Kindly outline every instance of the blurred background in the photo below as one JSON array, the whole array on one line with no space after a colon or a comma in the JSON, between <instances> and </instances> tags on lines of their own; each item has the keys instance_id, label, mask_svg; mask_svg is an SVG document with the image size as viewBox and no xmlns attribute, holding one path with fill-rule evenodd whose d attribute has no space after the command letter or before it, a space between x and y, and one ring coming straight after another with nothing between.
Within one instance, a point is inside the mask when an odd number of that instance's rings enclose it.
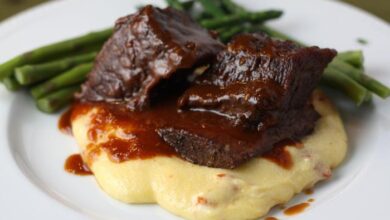
<instances>
[{"instance_id":1,"label":"blurred background","mask_svg":"<svg viewBox=\"0 0 390 220\"><path fill-rule=\"evenodd\" d=\"M390 0L342 0L344 1L368 11L390 22ZM48 1L49 0L0 0L0 21L5 19L10 16L35 5Z\"/></svg>"}]
</instances>

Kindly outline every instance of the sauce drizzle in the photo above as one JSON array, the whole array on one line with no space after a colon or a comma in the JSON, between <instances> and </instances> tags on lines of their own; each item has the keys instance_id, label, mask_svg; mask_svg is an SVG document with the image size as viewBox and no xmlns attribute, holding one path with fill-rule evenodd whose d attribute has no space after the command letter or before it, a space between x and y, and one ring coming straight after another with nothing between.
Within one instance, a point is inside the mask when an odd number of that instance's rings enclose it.
<instances>
[{"instance_id":1,"label":"sauce drizzle","mask_svg":"<svg viewBox=\"0 0 390 220\"><path fill-rule=\"evenodd\" d=\"M83 176L88 175L92 175L92 173L89 168L83 161L80 154L75 154L68 157L65 163L64 168L67 172L77 175Z\"/></svg>"},{"instance_id":2,"label":"sauce drizzle","mask_svg":"<svg viewBox=\"0 0 390 220\"><path fill-rule=\"evenodd\" d=\"M65 134L70 135L72 135L72 131L71 120L72 109L70 108L62 114L58 122L58 126L59 130Z\"/></svg>"},{"instance_id":3,"label":"sauce drizzle","mask_svg":"<svg viewBox=\"0 0 390 220\"><path fill-rule=\"evenodd\" d=\"M304 192L306 195L310 195L314 193L314 190L311 188L304 190Z\"/></svg>"},{"instance_id":4,"label":"sauce drizzle","mask_svg":"<svg viewBox=\"0 0 390 220\"><path fill-rule=\"evenodd\" d=\"M253 148L257 145L262 143L264 138L261 132L253 130L249 130L244 126L233 126L228 118L208 112L190 111L179 112L176 105L177 99L174 97L159 103L152 108L141 111L131 111L123 105L118 105L101 102L90 103L86 102L83 103L79 102L74 103L70 110L64 113L60 120L59 128L67 133L71 133L71 122L81 116L90 115L90 123L87 135L91 143L93 155L87 155L88 164L102 151L108 154L109 158L114 162L118 163L134 159L148 159L157 156L179 156L175 149L168 144L158 135L157 130L161 128L171 127L183 129L203 137L222 143L234 143L243 148ZM293 165L293 159L285 147L290 146L300 148L304 146L301 142L291 139L285 139L273 145L273 149L261 156L283 168L290 169ZM106 137L105 142L98 143L101 137ZM115 135L107 136L109 132L116 130ZM227 126L219 126L223 124Z\"/></svg>"},{"instance_id":5,"label":"sauce drizzle","mask_svg":"<svg viewBox=\"0 0 390 220\"><path fill-rule=\"evenodd\" d=\"M284 214L289 216L294 215L301 213L307 208L311 205L310 204L305 202L305 203L298 204L288 208L284 211Z\"/></svg>"},{"instance_id":6,"label":"sauce drizzle","mask_svg":"<svg viewBox=\"0 0 390 220\"><path fill-rule=\"evenodd\" d=\"M239 143L243 148L250 147L262 141L262 136L256 131L249 131L242 127L229 126L230 120L219 115L206 112L186 111L188 112L178 112L175 104L176 100L173 99L160 103L152 108L144 111L129 111L125 106L102 103L75 103L72 108L72 112L70 117L70 121L76 120L79 116L83 116L94 109L91 115L88 137L92 143L97 143L101 135L105 135L113 129L120 130L120 134L108 136L108 141L97 144L92 144L93 152L97 154L102 151L106 152L111 160L118 163L133 159L146 159L158 156L178 156L173 147L169 145L157 134L156 129L168 126L182 128L204 137L208 137L225 142L230 140ZM300 142L288 139L276 144L274 149L267 153L264 157L287 169L293 166L293 161L288 151L283 148L286 146L299 146ZM228 126L219 126L223 124ZM89 159L91 155L87 155Z\"/></svg>"},{"instance_id":7,"label":"sauce drizzle","mask_svg":"<svg viewBox=\"0 0 390 220\"><path fill-rule=\"evenodd\" d=\"M264 158L275 163L280 166L286 169L288 169L292 168L293 164L293 160L290 154L287 150L286 147L290 146L294 146L300 149L303 145L301 142L290 139L285 139L275 144L274 145L272 150L262 156Z\"/></svg>"}]
</instances>

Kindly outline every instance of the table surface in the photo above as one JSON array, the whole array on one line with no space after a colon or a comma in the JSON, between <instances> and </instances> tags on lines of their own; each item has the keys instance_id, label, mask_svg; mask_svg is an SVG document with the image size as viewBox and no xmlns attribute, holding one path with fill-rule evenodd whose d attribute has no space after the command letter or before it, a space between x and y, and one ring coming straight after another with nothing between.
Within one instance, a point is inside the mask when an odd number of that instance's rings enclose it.
<instances>
[{"instance_id":1,"label":"table surface","mask_svg":"<svg viewBox=\"0 0 390 220\"><path fill-rule=\"evenodd\" d=\"M344 1L359 7L372 13L390 22L390 0L344 0ZM21 11L33 6L47 1L48 0L0 0L0 21Z\"/></svg>"}]
</instances>

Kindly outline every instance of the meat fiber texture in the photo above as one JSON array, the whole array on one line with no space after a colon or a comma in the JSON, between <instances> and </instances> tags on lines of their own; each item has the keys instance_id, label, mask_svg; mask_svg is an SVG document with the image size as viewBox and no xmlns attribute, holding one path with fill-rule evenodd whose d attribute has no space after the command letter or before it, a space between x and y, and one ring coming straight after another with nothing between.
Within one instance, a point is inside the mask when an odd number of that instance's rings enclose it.
<instances>
[{"instance_id":1,"label":"meat fiber texture","mask_svg":"<svg viewBox=\"0 0 390 220\"><path fill-rule=\"evenodd\" d=\"M179 88L185 84L188 76L194 72L190 70L214 59L216 54L225 47L219 41L215 40L211 33L201 27L186 14L172 8L160 9L149 5L134 14L118 19L116 23L114 34L106 43L97 58L93 70L89 75L87 81L82 87L82 92L77 97L83 101L103 101L115 103L125 103L131 109L143 109L149 106L153 98L162 92L166 93L173 88Z\"/></svg>"}]
</instances>

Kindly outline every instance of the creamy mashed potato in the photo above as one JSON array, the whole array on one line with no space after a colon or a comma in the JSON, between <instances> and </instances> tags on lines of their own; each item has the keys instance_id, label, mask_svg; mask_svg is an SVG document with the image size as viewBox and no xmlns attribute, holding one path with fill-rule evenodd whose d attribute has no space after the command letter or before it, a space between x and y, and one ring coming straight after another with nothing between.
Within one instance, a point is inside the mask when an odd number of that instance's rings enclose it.
<instances>
[{"instance_id":1,"label":"creamy mashed potato","mask_svg":"<svg viewBox=\"0 0 390 220\"><path fill-rule=\"evenodd\" d=\"M260 157L252 159L235 170L210 168L196 165L175 157L167 157L159 156L148 159L136 159L118 163L113 162L104 151L97 154L92 153L88 145L93 144L97 146L107 140L108 134L116 134L120 136L121 131L109 128L106 133L101 133L95 142L90 140L88 134L91 118L97 112L95 108L72 120L73 133L83 153L83 157L88 163L102 189L113 198L128 203L156 203L174 214L185 218L198 220L219 219L254 219L264 215L275 205L287 202L296 194L307 188L312 187L316 182L329 178L331 174L331 169L339 165L345 156L347 149L347 139L341 119L337 111L327 98L321 92L316 91L313 97L315 109L321 114L313 134L302 140L303 147L286 147L293 160L293 166L288 170L269 160Z\"/></svg>"}]
</instances>

